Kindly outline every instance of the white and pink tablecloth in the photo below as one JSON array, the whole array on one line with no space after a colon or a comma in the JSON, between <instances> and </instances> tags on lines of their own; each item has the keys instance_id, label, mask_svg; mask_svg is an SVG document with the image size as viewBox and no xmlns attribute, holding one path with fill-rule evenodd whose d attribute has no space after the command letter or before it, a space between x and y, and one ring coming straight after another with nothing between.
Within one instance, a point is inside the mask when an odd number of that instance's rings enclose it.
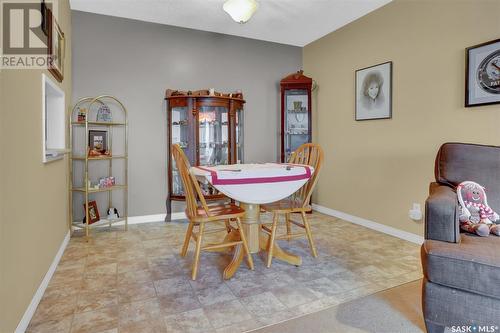
<instances>
[{"instance_id":1,"label":"white and pink tablecloth","mask_svg":"<svg viewBox=\"0 0 500 333\"><path fill-rule=\"evenodd\" d=\"M308 181L314 171L313 167L305 165L269 163L261 164L242 164L211 166L197 166L191 168L191 172L199 179L205 179L218 190L227 196L238 201L250 204L263 204L278 201L287 197L294 193Z\"/></svg>"}]
</instances>

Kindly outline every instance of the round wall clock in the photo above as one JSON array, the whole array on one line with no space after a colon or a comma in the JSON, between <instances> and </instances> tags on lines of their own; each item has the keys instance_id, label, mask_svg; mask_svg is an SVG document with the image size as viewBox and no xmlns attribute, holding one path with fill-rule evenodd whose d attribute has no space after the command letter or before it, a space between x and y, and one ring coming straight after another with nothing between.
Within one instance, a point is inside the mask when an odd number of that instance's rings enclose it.
<instances>
[{"instance_id":1,"label":"round wall clock","mask_svg":"<svg viewBox=\"0 0 500 333\"><path fill-rule=\"evenodd\" d=\"M485 91L489 93L500 94L500 50L497 50L486 57L480 64L477 70L477 80L480 87Z\"/></svg>"}]
</instances>

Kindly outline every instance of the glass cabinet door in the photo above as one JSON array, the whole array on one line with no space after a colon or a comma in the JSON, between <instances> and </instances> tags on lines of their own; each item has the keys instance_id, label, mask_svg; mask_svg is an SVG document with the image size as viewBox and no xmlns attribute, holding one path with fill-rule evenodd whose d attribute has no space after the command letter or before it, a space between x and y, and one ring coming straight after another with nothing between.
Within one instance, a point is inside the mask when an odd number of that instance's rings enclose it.
<instances>
[{"instance_id":1,"label":"glass cabinet door","mask_svg":"<svg viewBox=\"0 0 500 333\"><path fill-rule=\"evenodd\" d=\"M243 144L244 140L243 136L244 134L243 130L244 126L243 111L242 109L237 109L236 112L235 126L236 134L236 141L235 139L236 147L236 157L235 159L237 163L243 163L244 161L244 151Z\"/></svg>"},{"instance_id":2,"label":"glass cabinet door","mask_svg":"<svg viewBox=\"0 0 500 333\"><path fill-rule=\"evenodd\" d=\"M285 137L284 146L285 144L285 161L288 161L290 154L294 151L301 145L310 141L309 122L310 123L308 105L308 91L304 89L285 90L285 101L286 109L284 113Z\"/></svg>"},{"instance_id":3,"label":"glass cabinet door","mask_svg":"<svg viewBox=\"0 0 500 333\"><path fill-rule=\"evenodd\" d=\"M184 107L175 107L171 109L171 130L172 144L179 144L183 149L187 156L192 156L192 149L194 148L189 146L189 134L188 111L188 106ZM176 166L174 158L172 161L172 195L183 195L183 189L181 180L180 175Z\"/></svg>"},{"instance_id":4,"label":"glass cabinet door","mask_svg":"<svg viewBox=\"0 0 500 333\"><path fill-rule=\"evenodd\" d=\"M203 106L199 108L198 120L199 118L199 165L213 165L228 164L228 158L229 146L228 142L229 136L228 109L225 107Z\"/></svg>"}]
</instances>

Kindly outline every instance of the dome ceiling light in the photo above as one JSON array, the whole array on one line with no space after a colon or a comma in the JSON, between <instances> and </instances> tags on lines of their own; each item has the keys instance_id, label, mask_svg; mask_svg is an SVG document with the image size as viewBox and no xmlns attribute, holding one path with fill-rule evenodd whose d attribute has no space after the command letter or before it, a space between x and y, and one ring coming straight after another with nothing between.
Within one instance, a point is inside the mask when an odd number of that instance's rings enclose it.
<instances>
[{"instance_id":1,"label":"dome ceiling light","mask_svg":"<svg viewBox=\"0 0 500 333\"><path fill-rule=\"evenodd\" d=\"M246 23L252 16L259 7L259 3L255 0L227 0L223 6L223 10L230 15L233 20L241 24Z\"/></svg>"}]
</instances>

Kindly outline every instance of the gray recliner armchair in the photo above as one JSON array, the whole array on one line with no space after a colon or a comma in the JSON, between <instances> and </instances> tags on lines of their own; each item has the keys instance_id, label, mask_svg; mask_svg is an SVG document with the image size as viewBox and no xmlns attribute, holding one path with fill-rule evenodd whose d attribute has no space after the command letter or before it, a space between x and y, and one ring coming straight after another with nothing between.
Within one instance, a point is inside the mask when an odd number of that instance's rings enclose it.
<instances>
[{"instance_id":1,"label":"gray recliner armchair","mask_svg":"<svg viewBox=\"0 0 500 333\"><path fill-rule=\"evenodd\" d=\"M423 296L423 312L428 333L443 332L447 326L453 332L453 326L470 326L473 332L480 332L482 327L500 327L500 237L493 235L482 237L460 232L459 223L459 208L455 187L463 181L472 180L486 187L489 205L496 211L500 213L500 147L455 143L446 143L440 148L436 158L435 167L436 182L430 184L429 196L426 202L425 225L425 241L421 249L422 266L424 271ZM499 328L493 332L500 332Z\"/></svg>"}]
</instances>

